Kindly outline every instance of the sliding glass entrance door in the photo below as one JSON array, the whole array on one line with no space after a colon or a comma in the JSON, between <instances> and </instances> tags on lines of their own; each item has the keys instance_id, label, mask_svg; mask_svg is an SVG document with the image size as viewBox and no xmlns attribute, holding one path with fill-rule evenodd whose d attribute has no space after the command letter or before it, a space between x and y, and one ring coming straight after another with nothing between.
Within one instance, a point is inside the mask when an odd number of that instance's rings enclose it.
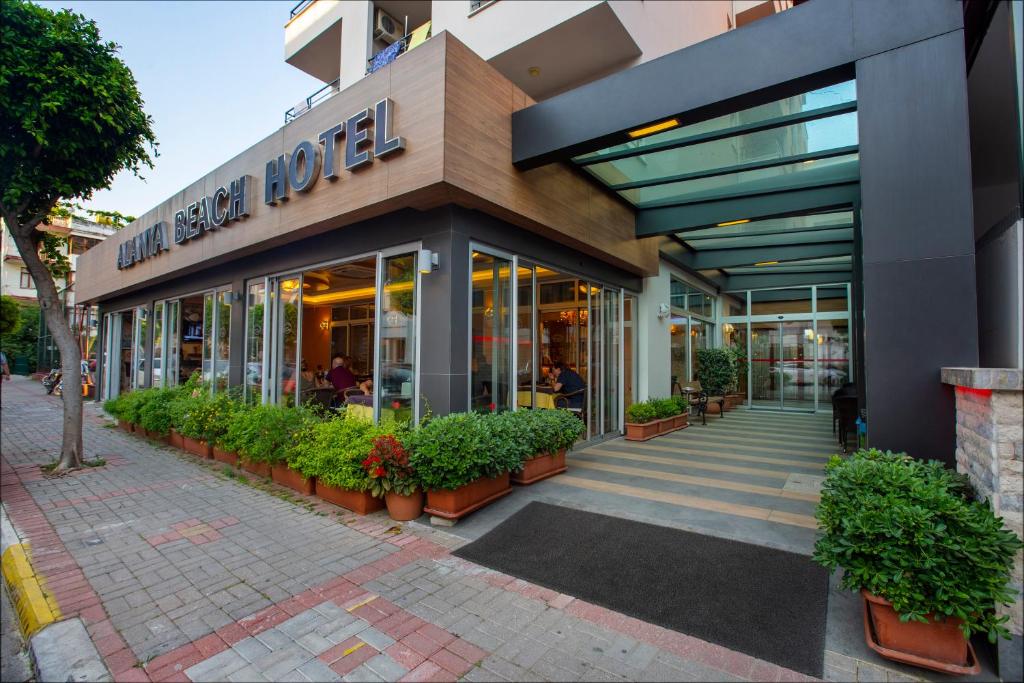
<instances>
[{"instance_id":1,"label":"sliding glass entrance door","mask_svg":"<svg viewBox=\"0 0 1024 683\"><path fill-rule=\"evenodd\" d=\"M815 342L813 321L795 321L751 323L751 352L750 357L752 386L751 399L753 407L766 407L795 410L813 411L815 407L816 368L815 363Z\"/></svg>"}]
</instances>

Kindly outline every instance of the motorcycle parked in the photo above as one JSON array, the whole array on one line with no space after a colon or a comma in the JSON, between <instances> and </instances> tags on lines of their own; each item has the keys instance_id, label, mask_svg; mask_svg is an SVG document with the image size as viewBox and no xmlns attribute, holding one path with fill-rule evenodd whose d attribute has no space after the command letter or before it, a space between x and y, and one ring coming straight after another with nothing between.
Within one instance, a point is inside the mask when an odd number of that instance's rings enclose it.
<instances>
[{"instance_id":1,"label":"motorcycle parked","mask_svg":"<svg viewBox=\"0 0 1024 683\"><path fill-rule=\"evenodd\" d=\"M50 372L42 379L42 383L46 390L47 394L53 394L61 379L62 373L61 369L58 367L50 370Z\"/></svg>"}]
</instances>

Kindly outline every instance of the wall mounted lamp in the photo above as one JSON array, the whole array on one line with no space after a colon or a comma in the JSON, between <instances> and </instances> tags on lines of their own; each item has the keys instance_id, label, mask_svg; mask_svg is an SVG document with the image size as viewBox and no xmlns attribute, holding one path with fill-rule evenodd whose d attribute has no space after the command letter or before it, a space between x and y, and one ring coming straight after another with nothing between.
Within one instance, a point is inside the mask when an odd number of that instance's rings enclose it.
<instances>
[{"instance_id":1,"label":"wall mounted lamp","mask_svg":"<svg viewBox=\"0 0 1024 683\"><path fill-rule=\"evenodd\" d=\"M657 314L659 319L664 319L670 316L670 309L669 305L665 303L658 304L658 309Z\"/></svg>"},{"instance_id":2,"label":"wall mounted lamp","mask_svg":"<svg viewBox=\"0 0 1024 683\"><path fill-rule=\"evenodd\" d=\"M428 249L420 249L418 256L418 269L421 274L429 274L435 270L439 270L439 254Z\"/></svg>"},{"instance_id":3,"label":"wall mounted lamp","mask_svg":"<svg viewBox=\"0 0 1024 683\"><path fill-rule=\"evenodd\" d=\"M328 330L330 327L330 321L326 320L322 320L319 325L321 330Z\"/></svg>"}]
</instances>

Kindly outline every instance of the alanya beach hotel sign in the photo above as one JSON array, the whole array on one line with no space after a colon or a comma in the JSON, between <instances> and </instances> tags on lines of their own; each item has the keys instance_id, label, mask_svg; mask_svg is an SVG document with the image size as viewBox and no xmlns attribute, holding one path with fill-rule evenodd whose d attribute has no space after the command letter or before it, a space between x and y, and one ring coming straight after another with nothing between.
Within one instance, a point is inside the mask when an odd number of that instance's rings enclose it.
<instances>
[{"instance_id":1,"label":"alanya beach hotel sign","mask_svg":"<svg viewBox=\"0 0 1024 683\"><path fill-rule=\"evenodd\" d=\"M343 161L345 170L352 171L371 164L375 158L384 158L405 148L405 139L393 134L393 102L387 97L374 106L360 111L319 134L316 142L304 140L297 144L291 154L285 153L266 162L264 181L264 203L273 207L288 200L292 191L303 193L309 192L320 178L333 182L339 179L337 171L338 162ZM207 233L248 217L254 182L253 176L244 175L174 213L173 243L180 244L202 237ZM120 244L117 256L117 269L127 268L170 249L166 222L160 221ZM344 139L344 150L336 149ZM373 124L372 138L368 127Z\"/></svg>"}]
</instances>

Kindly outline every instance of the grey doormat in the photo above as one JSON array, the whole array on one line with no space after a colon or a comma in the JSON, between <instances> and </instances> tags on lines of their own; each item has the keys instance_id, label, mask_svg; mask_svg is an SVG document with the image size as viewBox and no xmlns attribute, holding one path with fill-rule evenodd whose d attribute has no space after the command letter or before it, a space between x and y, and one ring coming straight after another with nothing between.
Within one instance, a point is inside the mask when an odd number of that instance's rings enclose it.
<instances>
[{"instance_id":1,"label":"grey doormat","mask_svg":"<svg viewBox=\"0 0 1024 683\"><path fill-rule=\"evenodd\" d=\"M706 640L815 677L821 677L827 612L828 573L808 557L784 551L537 502L532 502L481 538L455 551L455 555L476 563L649 622Z\"/></svg>"}]
</instances>

